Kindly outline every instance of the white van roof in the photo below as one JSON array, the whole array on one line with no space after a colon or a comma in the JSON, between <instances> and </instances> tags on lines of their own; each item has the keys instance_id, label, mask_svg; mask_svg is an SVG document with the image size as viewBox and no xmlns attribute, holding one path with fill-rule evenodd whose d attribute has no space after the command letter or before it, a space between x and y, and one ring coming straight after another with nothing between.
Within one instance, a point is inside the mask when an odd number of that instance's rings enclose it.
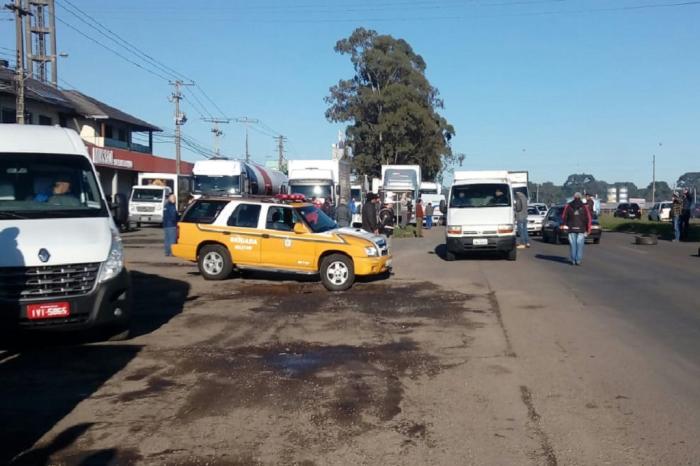
<instances>
[{"instance_id":1,"label":"white van roof","mask_svg":"<svg viewBox=\"0 0 700 466\"><path fill-rule=\"evenodd\" d=\"M482 180L495 181L509 181L509 175L508 171L502 170L480 170L478 171L455 171L453 178L455 182L460 181Z\"/></svg>"},{"instance_id":2,"label":"white van roof","mask_svg":"<svg viewBox=\"0 0 700 466\"><path fill-rule=\"evenodd\" d=\"M0 124L0 153L35 153L58 154L79 154L89 158L87 150L82 140L74 130L55 126L22 125L16 124Z\"/></svg>"}]
</instances>

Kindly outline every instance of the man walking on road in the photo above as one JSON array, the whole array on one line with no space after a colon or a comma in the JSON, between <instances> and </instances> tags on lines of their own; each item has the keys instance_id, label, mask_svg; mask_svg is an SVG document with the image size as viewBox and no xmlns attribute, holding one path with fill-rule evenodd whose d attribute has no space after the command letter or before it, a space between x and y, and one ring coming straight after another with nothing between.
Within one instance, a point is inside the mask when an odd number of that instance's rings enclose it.
<instances>
[{"instance_id":1,"label":"man walking on road","mask_svg":"<svg viewBox=\"0 0 700 466\"><path fill-rule=\"evenodd\" d=\"M432 227L432 223L434 211L434 207L430 201L425 208L426 229L430 230Z\"/></svg>"},{"instance_id":2,"label":"man walking on road","mask_svg":"<svg viewBox=\"0 0 700 466\"><path fill-rule=\"evenodd\" d=\"M525 194L521 191L517 191L516 194L515 211L520 244L516 245L518 249L528 248L531 246L529 241L528 230L528 200Z\"/></svg>"},{"instance_id":3,"label":"man walking on road","mask_svg":"<svg viewBox=\"0 0 700 466\"><path fill-rule=\"evenodd\" d=\"M421 199L416 199L416 208L415 212L416 218L416 237L423 238L422 229L422 224L424 216L424 211Z\"/></svg>"},{"instance_id":4,"label":"man walking on road","mask_svg":"<svg viewBox=\"0 0 700 466\"><path fill-rule=\"evenodd\" d=\"M346 227L350 226L351 222L351 211L346 202L345 198L341 198L339 205L336 210L335 215L336 213L336 221L340 227Z\"/></svg>"},{"instance_id":5,"label":"man walking on road","mask_svg":"<svg viewBox=\"0 0 700 466\"><path fill-rule=\"evenodd\" d=\"M167 199L163 214L164 247L165 252L165 256L172 256L171 246L176 243L177 235L177 229L178 215L176 205L176 199L175 194L170 194Z\"/></svg>"},{"instance_id":6,"label":"man walking on road","mask_svg":"<svg viewBox=\"0 0 700 466\"><path fill-rule=\"evenodd\" d=\"M568 237L570 248L570 257L572 265L581 265L583 254L583 250L586 236L591 233L592 218L587 207L583 203L581 199L581 193L578 192L574 194L574 199L564 207L562 218L562 224L568 232Z\"/></svg>"},{"instance_id":7,"label":"man walking on road","mask_svg":"<svg viewBox=\"0 0 700 466\"><path fill-rule=\"evenodd\" d=\"M375 234L379 234L378 223L378 214L376 205L379 197L372 193L367 193L367 199L362 209L362 228L367 231Z\"/></svg>"},{"instance_id":8,"label":"man walking on road","mask_svg":"<svg viewBox=\"0 0 700 466\"><path fill-rule=\"evenodd\" d=\"M681 235L680 239L684 241L688 240L689 236L690 223L691 211L691 206L693 201L690 189L686 187L683 191L682 200L681 198L682 205L681 222L680 231Z\"/></svg>"},{"instance_id":9,"label":"man walking on road","mask_svg":"<svg viewBox=\"0 0 700 466\"><path fill-rule=\"evenodd\" d=\"M672 203L670 215L671 215L674 231L674 237L673 241L678 242L681 237L681 230L682 208L682 203L677 193L673 193Z\"/></svg>"}]
</instances>

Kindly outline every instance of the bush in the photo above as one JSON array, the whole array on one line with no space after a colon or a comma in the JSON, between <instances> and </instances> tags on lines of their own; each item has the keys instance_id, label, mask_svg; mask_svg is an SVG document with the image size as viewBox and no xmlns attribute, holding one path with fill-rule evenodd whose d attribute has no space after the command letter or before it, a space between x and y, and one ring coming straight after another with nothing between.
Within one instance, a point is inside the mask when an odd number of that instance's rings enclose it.
<instances>
[{"instance_id":1,"label":"bush","mask_svg":"<svg viewBox=\"0 0 700 466\"><path fill-rule=\"evenodd\" d=\"M673 239L674 233L672 224L668 222L658 222L646 220L631 220L614 217L610 215L602 215L599 220L601 226L605 231L622 232L641 234L657 235L659 238L669 240ZM689 237L688 241L700 241L700 227L696 224L691 224Z\"/></svg>"}]
</instances>

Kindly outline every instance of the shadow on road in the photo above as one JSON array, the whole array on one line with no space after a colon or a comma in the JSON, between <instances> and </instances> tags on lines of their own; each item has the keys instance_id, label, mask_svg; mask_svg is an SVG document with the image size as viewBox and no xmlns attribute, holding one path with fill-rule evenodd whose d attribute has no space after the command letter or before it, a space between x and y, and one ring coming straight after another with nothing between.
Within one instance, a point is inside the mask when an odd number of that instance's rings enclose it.
<instances>
[{"instance_id":1,"label":"shadow on road","mask_svg":"<svg viewBox=\"0 0 700 466\"><path fill-rule=\"evenodd\" d=\"M536 254L534 257L541 260L545 260L569 265L570 263L570 259L566 257L562 256L546 255L540 254Z\"/></svg>"},{"instance_id":2,"label":"shadow on road","mask_svg":"<svg viewBox=\"0 0 700 466\"><path fill-rule=\"evenodd\" d=\"M133 345L87 345L74 347L37 348L7 355L0 364L0 402L3 406L0 410L0 464L19 464L36 465L47 464L49 455L68 447L81 435L90 428L91 424L79 424L62 432L47 446L34 450L29 449L58 422L74 409L80 402L88 398L116 373L125 367L140 351L141 347Z\"/></svg>"},{"instance_id":3,"label":"shadow on road","mask_svg":"<svg viewBox=\"0 0 700 466\"><path fill-rule=\"evenodd\" d=\"M132 270L131 275L133 293L132 336L135 337L151 333L155 331L174 317L182 312L190 289L190 283L165 277L159 275L147 274Z\"/></svg>"},{"instance_id":4,"label":"shadow on road","mask_svg":"<svg viewBox=\"0 0 700 466\"><path fill-rule=\"evenodd\" d=\"M464 259L486 261L500 261L504 260L503 252L497 251L472 251L474 252L465 253L457 255L457 260ZM440 244L435 247L434 251L429 252L429 254L434 254L440 257L443 261L447 261L446 256L446 244Z\"/></svg>"}]
</instances>

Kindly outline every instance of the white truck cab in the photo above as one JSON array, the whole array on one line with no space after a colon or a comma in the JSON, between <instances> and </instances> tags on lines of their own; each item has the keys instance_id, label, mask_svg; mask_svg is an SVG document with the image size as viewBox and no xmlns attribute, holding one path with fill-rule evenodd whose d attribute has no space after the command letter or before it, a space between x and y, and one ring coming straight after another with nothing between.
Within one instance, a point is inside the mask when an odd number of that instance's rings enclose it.
<instances>
[{"instance_id":1,"label":"white truck cab","mask_svg":"<svg viewBox=\"0 0 700 466\"><path fill-rule=\"evenodd\" d=\"M123 337L127 336L131 304L129 280L124 264L121 239L112 219L93 165L82 141L76 132L58 127L0 124L0 258L0 330L10 339L28 331L83 330L104 327Z\"/></svg>"},{"instance_id":2,"label":"white truck cab","mask_svg":"<svg viewBox=\"0 0 700 466\"><path fill-rule=\"evenodd\" d=\"M516 260L515 223L512 188L507 171L456 171L447 202L446 259L450 261L455 259L457 255L475 251L494 251L501 252L510 260Z\"/></svg>"},{"instance_id":3,"label":"white truck cab","mask_svg":"<svg viewBox=\"0 0 700 466\"><path fill-rule=\"evenodd\" d=\"M129 223L136 223L138 228L143 224L156 224L161 225L163 222L163 211L168 198L172 192L171 188L166 186L150 185L138 185L132 187L129 203Z\"/></svg>"}]
</instances>

